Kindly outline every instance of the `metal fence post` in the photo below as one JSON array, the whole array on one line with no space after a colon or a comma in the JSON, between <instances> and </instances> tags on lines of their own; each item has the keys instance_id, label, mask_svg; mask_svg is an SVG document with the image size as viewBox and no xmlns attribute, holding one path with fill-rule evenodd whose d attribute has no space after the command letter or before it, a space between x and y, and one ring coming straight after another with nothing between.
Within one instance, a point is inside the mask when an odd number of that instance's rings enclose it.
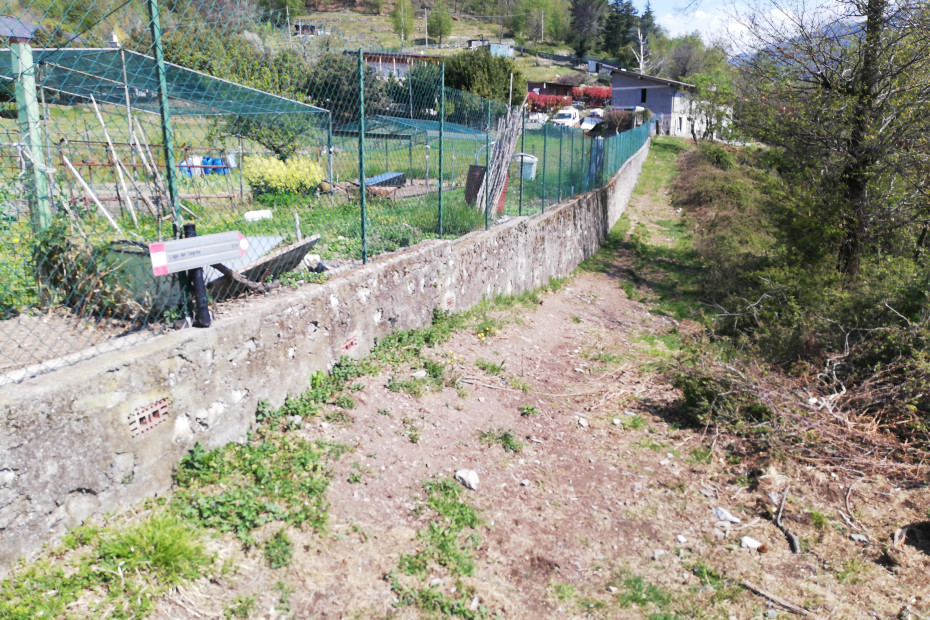
<instances>
[{"instance_id":1,"label":"metal fence post","mask_svg":"<svg viewBox=\"0 0 930 620\"><path fill-rule=\"evenodd\" d=\"M585 192L588 190L588 168L585 164L585 144L586 140L584 136L582 136L581 145L581 158L582 180L582 191ZM590 151L588 161L590 162Z\"/></svg>"},{"instance_id":2,"label":"metal fence post","mask_svg":"<svg viewBox=\"0 0 930 620\"><path fill-rule=\"evenodd\" d=\"M362 257L363 264L367 262L367 224L366 201L365 164L365 114L364 91L364 68L363 51L359 47L358 54L359 90L359 174L361 217Z\"/></svg>"},{"instance_id":3,"label":"metal fence post","mask_svg":"<svg viewBox=\"0 0 930 620\"><path fill-rule=\"evenodd\" d=\"M570 152L570 179L572 179L571 190L572 195L574 195L574 175L576 172L574 168L575 156L574 152L575 136L575 131L571 131Z\"/></svg>"},{"instance_id":4,"label":"metal fence post","mask_svg":"<svg viewBox=\"0 0 930 620\"><path fill-rule=\"evenodd\" d=\"M443 235L443 191L444 159L444 126L445 104L445 96L444 75L445 65L442 61L441 66L439 125L439 170L438 207L439 211L438 218L438 225L439 238L442 239Z\"/></svg>"},{"instance_id":5,"label":"metal fence post","mask_svg":"<svg viewBox=\"0 0 930 620\"><path fill-rule=\"evenodd\" d=\"M32 172L30 176L30 184L34 194L31 198L33 230L38 233L45 229L51 224L52 216L48 190L45 158L42 147L43 143L40 126L40 116L35 77L35 68L31 47L26 39L12 38L11 43L11 56L12 72L16 79L15 90L19 126L22 140L28 150L27 154Z\"/></svg>"},{"instance_id":6,"label":"metal fence post","mask_svg":"<svg viewBox=\"0 0 930 620\"><path fill-rule=\"evenodd\" d=\"M327 113L328 117L327 140L327 169L329 188L330 201L331 207L334 203L335 187L333 181L333 133L332 129L333 125L332 112L330 109ZM240 138L240 152L241 150L241 136ZM241 181L241 173L240 175L240 183Z\"/></svg>"},{"instance_id":7,"label":"metal fence post","mask_svg":"<svg viewBox=\"0 0 930 620\"><path fill-rule=\"evenodd\" d=\"M486 210L485 217L486 230L489 230L490 210L490 187L489 183L490 179L490 135L491 123L490 100L486 100L486 117L487 121L486 128L486 166L484 178L485 182Z\"/></svg>"},{"instance_id":8,"label":"metal fence post","mask_svg":"<svg viewBox=\"0 0 930 620\"><path fill-rule=\"evenodd\" d=\"M172 129L170 114L162 38L162 31L160 23L159 8L157 0L147 0L150 23L150 28L153 40L153 49L156 65L156 72L158 80L159 103L166 171L165 173L168 186L169 200L176 229L175 233L179 238L182 234L182 221L178 199L178 194Z\"/></svg>"},{"instance_id":9,"label":"metal fence post","mask_svg":"<svg viewBox=\"0 0 930 620\"><path fill-rule=\"evenodd\" d=\"M561 204L562 198L562 154L563 142L565 127L560 126L559 147L558 172L558 200Z\"/></svg>"},{"instance_id":10,"label":"metal fence post","mask_svg":"<svg viewBox=\"0 0 930 620\"><path fill-rule=\"evenodd\" d=\"M542 174L542 211L545 212L546 202L546 179L547 157L548 125L549 127L548 120L544 125L543 161Z\"/></svg>"},{"instance_id":11,"label":"metal fence post","mask_svg":"<svg viewBox=\"0 0 930 620\"><path fill-rule=\"evenodd\" d=\"M518 215L523 216L524 179L525 151L525 137L526 129L525 125L526 115L526 109L525 106L521 109L521 153L523 153L520 162L520 185L519 202Z\"/></svg>"}]
</instances>

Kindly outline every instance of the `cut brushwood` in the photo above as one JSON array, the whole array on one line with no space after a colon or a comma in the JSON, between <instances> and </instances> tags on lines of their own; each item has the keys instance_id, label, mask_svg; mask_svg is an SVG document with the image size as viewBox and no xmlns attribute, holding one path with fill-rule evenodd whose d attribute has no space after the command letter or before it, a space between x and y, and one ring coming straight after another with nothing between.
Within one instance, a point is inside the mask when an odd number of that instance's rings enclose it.
<instances>
[{"instance_id":1,"label":"cut brushwood","mask_svg":"<svg viewBox=\"0 0 930 620\"><path fill-rule=\"evenodd\" d=\"M497 132L498 136L489 159L488 170L484 173L489 176L486 183L482 183L478 191L476 202L477 208L484 209L489 203L493 207L498 204L505 187L510 164L521 131L522 105L512 107L498 122ZM486 190L491 194L488 202Z\"/></svg>"}]
</instances>

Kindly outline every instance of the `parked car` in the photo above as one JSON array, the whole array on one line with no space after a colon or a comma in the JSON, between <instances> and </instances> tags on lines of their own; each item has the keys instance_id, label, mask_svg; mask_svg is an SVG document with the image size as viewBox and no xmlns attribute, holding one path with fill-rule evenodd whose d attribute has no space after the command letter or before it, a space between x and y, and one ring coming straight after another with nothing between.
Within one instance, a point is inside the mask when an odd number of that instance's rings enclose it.
<instances>
[{"instance_id":1,"label":"parked car","mask_svg":"<svg viewBox=\"0 0 930 620\"><path fill-rule=\"evenodd\" d=\"M560 110L553 116L552 120L553 124L570 127L574 127L580 120L580 115L577 109L571 108L565 108Z\"/></svg>"}]
</instances>

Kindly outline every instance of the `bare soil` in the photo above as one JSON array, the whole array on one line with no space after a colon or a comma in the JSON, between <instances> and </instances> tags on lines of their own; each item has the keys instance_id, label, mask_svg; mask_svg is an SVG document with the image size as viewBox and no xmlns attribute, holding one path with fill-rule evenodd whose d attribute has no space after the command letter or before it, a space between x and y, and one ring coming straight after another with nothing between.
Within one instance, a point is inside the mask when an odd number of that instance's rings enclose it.
<instances>
[{"instance_id":1,"label":"bare soil","mask_svg":"<svg viewBox=\"0 0 930 620\"><path fill-rule=\"evenodd\" d=\"M903 488L886 479L847 471L797 466L785 458L756 453L740 439L706 429L677 428L675 414L678 395L666 377L678 353L671 344L678 333L699 328L654 314L651 305L629 299L620 284L630 257L621 248L606 273L582 272L487 339L465 331L423 356L445 364L464 390L450 387L417 398L386 388L392 372L360 380L364 387L353 395L358 404L344 425L315 420L299 431L306 437L350 444L354 449L333 465L327 533L291 532L296 551L290 567L271 570L257 547L247 551L232 537L216 539L215 550L229 568L225 576L182 586L160 603L156 618L220 617L237 597L254 597L253 618L418 618L422 610L398 606L387 575L397 569L400 556L417 548L429 516L414 510L424 496L423 483L465 468L478 472L480 485L465 497L482 515L474 576L462 578L492 615L508 618L589 617L619 618L658 617L758 618L791 615L775 598L823 618L921 618L930 615L930 489ZM676 218L660 186L650 194L637 194L630 208L634 222ZM519 453L480 442L479 432L509 428L524 445ZM773 521L782 494L788 492L782 522L801 539L803 553L795 554ZM456 579L438 567L425 579L455 599ZM906 542L886 552L895 530L912 523ZM724 524L711 515L715 506L726 509L741 521ZM479 359L504 366L499 376L479 369ZM765 544L759 552L739 546L745 535ZM271 537L278 526L271 524L259 532L261 541ZM638 583L645 584L644 599L631 596ZM537 415L521 415L520 405L535 406ZM868 536L868 543L849 539L853 533ZM746 581L767 596L738 585ZM395 370L404 379L413 368ZM291 592L282 604L281 589Z\"/></svg>"}]
</instances>

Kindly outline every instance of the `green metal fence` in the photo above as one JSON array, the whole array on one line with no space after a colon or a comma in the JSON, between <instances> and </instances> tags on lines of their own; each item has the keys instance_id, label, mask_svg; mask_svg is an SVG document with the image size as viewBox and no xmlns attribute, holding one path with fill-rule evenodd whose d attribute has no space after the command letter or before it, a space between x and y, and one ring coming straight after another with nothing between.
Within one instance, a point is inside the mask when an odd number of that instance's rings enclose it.
<instances>
[{"instance_id":1,"label":"green metal fence","mask_svg":"<svg viewBox=\"0 0 930 620\"><path fill-rule=\"evenodd\" d=\"M505 217L538 213L568 197L601 186L648 138L648 125L610 138L589 138L580 130L549 125L523 131L509 170L508 188L498 204L474 202L475 188L490 181L484 171L497 140L498 122L509 113L507 105L446 87L442 59L360 50L340 50L324 43L296 45L280 15L257 10L249 2L190 3L178 0L163 8L157 1L59 4L51 0L1 1L0 34L8 43L0 57L0 175L0 386L141 340L183 323L210 323L204 305L278 285L296 285L326 277L319 272L360 263L429 238L452 238L493 224ZM237 258L194 270L156 276L149 248L152 243L237 230L248 241Z\"/></svg>"}]
</instances>

